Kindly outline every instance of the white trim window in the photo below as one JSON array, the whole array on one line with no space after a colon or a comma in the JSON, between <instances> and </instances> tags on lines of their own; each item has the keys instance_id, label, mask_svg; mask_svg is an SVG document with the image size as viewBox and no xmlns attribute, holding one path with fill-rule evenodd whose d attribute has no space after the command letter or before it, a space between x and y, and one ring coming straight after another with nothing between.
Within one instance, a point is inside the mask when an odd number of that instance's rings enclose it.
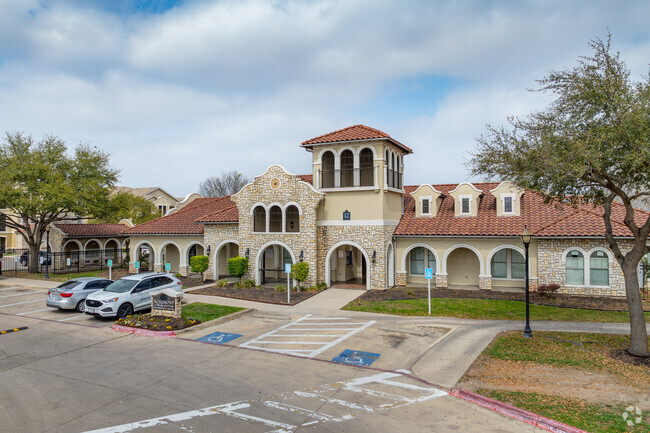
<instances>
[{"instance_id":1,"label":"white trim window","mask_svg":"<svg viewBox=\"0 0 650 433\"><path fill-rule=\"evenodd\" d=\"M566 284L573 285L585 285L584 270L584 256L580 251L576 250L571 250L566 257Z\"/></svg>"},{"instance_id":2,"label":"white trim window","mask_svg":"<svg viewBox=\"0 0 650 433\"><path fill-rule=\"evenodd\" d=\"M503 194L501 198L502 198L502 206L503 204L502 211L503 209L502 214L509 215L515 214L514 209L515 194Z\"/></svg>"},{"instance_id":3,"label":"white trim window","mask_svg":"<svg viewBox=\"0 0 650 433\"><path fill-rule=\"evenodd\" d=\"M520 280L525 278L525 260L522 254L518 251L509 248L505 248L496 252L491 259L491 277L499 279L507 279Z\"/></svg>"},{"instance_id":4,"label":"white trim window","mask_svg":"<svg viewBox=\"0 0 650 433\"><path fill-rule=\"evenodd\" d=\"M459 197L459 215L471 215L471 202L472 196L470 195L462 195L460 196Z\"/></svg>"},{"instance_id":5,"label":"white trim window","mask_svg":"<svg viewBox=\"0 0 650 433\"><path fill-rule=\"evenodd\" d=\"M429 250L423 247L416 247L409 252L410 260L409 259L410 264L409 268L410 270L410 274L416 276L424 276L424 268L432 268L435 276L436 272L436 262L435 255ZM429 254L425 254L425 249L426 251Z\"/></svg>"},{"instance_id":6,"label":"white trim window","mask_svg":"<svg viewBox=\"0 0 650 433\"><path fill-rule=\"evenodd\" d=\"M596 250L590 255L589 270L589 284L592 286L609 286L609 258L605 252L600 250Z\"/></svg>"},{"instance_id":7,"label":"white trim window","mask_svg":"<svg viewBox=\"0 0 650 433\"><path fill-rule=\"evenodd\" d=\"M427 216L431 215L431 197L420 197L420 215L427 215Z\"/></svg>"}]
</instances>

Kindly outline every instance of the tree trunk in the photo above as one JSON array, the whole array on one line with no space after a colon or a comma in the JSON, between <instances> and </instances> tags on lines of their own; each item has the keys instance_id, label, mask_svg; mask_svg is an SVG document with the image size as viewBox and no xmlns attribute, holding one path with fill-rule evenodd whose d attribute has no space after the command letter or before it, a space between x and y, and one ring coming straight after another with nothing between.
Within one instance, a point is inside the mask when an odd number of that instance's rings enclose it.
<instances>
[{"instance_id":1,"label":"tree trunk","mask_svg":"<svg viewBox=\"0 0 650 433\"><path fill-rule=\"evenodd\" d=\"M35 243L28 244L29 248L29 252L28 273L37 273L39 266L39 259L40 259L39 255L40 245Z\"/></svg>"},{"instance_id":2,"label":"tree trunk","mask_svg":"<svg viewBox=\"0 0 650 433\"><path fill-rule=\"evenodd\" d=\"M634 265L634 261L626 261L626 263L621 267L624 275L628 308L630 321L630 335L631 339L629 348L627 349L628 353L637 356L649 356L646 324L639 286L637 271L637 266Z\"/></svg>"}]
</instances>

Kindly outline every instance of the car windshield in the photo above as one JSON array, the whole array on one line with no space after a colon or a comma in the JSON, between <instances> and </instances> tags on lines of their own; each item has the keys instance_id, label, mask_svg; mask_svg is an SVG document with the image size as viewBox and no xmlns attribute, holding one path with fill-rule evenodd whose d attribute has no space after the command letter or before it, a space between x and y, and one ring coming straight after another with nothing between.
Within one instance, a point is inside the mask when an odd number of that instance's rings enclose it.
<instances>
[{"instance_id":1,"label":"car windshield","mask_svg":"<svg viewBox=\"0 0 650 433\"><path fill-rule=\"evenodd\" d=\"M138 282L137 280L132 280L123 279L116 281L105 288L104 291L119 293L124 293L132 289Z\"/></svg>"},{"instance_id":2,"label":"car windshield","mask_svg":"<svg viewBox=\"0 0 650 433\"><path fill-rule=\"evenodd\" d=\"M58 288L65 289L72 289L80 285L81 284L79 281L71 280L70 280L56 287Z\"/></svg>"}]
</instances>

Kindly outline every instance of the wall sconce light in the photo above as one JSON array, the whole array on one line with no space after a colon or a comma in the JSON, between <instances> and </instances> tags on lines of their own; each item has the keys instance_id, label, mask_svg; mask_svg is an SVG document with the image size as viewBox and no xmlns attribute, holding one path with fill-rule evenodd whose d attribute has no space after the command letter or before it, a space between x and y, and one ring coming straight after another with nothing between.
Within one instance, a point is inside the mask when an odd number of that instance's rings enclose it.
<instances>
[{"instance_id":1,"label":"wall sconce light","mask_svg":"<svg viewBox=\"0 0 650 433\"><path fill-rule=\"evenodd\" d=\"M295 225L294 221L290 221L290 228L292 231L295 227Z\"/></svg>"},{"instance_id":2,"label":"wall sconce light","mask_svg":"<svg viewBox=\"0 0 650 433\"><path fill-rule=\"evenodd\" d=\"M211 246L209 245L208 244L207 249L206 251L208 256L210 255L211 250Z\"/></svg>"},{"instance_id":3,"label":"wall sconce light","mask_svg":"<svg viewBox=\"0 0 650 433\"><path fill-rule=\"evenodd\" d=\"M302 262L304 258L304 251L302 250L301 249L299 257L299 261Z\"/></svg>"},{"instance_id":4,"label":"wall sconce light","mask_svg":"<svg viewBox=\"0 0 650 433\"><path fill-rule=\"evenodd\" d=\"M376 261L376 250L373 250L372 257L372 264L374 265Z\"/></svg>"},{"instance_id":5,"label":"wall sconce light","mask_svg":"<svg viewBox=\"0 0 650 433\"><path fill-rule=\"evenodd\" d=\"M250 250L250 248L247 248L245 253L245 257L248 258L249 258Z\"/></svg>"}]
</instances>

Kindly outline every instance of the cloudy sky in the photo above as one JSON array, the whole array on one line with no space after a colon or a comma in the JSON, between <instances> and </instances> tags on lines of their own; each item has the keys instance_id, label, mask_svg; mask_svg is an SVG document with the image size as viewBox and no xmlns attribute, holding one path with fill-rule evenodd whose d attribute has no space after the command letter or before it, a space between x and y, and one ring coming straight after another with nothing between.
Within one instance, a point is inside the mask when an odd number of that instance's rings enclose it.
<instances>
[{"instance_id":1,"label":"cloudy sky","mask_svg":"<svg viewBox=\"0 0 650 433\"><path fill-rule=\"evenodd\" d=\"M254 177L276 162L294 173L311 173L310 154L298 147L303 140L358 123L378 128L414 149L415 154L405 159L407 184L456 182L469 179L463 163L487 123L501 125L509 115L522 115L545 106L549 96L527 91L550 70L574 66L579 55L590 55L589 40L613 33L613 48L620 52L637 80L647 73L650 59L650 1L549 0L527 1L341 0L308 1L108 0L0 0L0 132L23 131L39 139L49 133L60 137L72 146L84 141L110 152L113 164L122 169L120 184L136 187L159 186L180 197L198 189L200 180L234 169Z\"/></svg>"}]
</instances>

